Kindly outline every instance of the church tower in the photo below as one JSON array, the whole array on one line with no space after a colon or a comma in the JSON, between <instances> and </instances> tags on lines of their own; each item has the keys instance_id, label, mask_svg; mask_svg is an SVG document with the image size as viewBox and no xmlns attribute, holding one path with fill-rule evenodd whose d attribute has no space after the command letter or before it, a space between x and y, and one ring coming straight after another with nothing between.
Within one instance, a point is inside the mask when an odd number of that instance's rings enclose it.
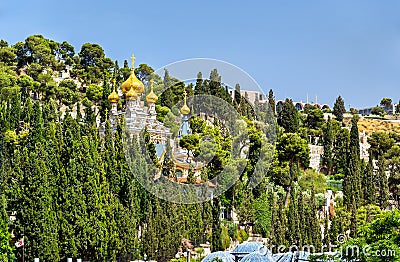
<instances>
[{"instance_id":1,"label":"church tower","mask_svg":"<svg viewBox=\"0 0 400 262\"><path fill-rule=\"evenodd\" d=\"M190 108L187 105L187 95L185 90L184 93L184 104L180 110L181 114L183 115L182 122L178 134L178 138L180 138L184 135L192 134L189 126L189 118L188 116L190 112Z\"/></svg>"},{"instance_id":2,"label":"church tower","mask_svg":"<svg viewBox=\"0 0 400 262\"><path fill-rule=\"evenodd\" d=\"M114 78L113 83L113 91L108 97L108 99L111 105L111 109L110 113L115 116L116 114L117 116L117 105L119 101L120 98L117 92L116 91L116 82Z\"/></svg>"},{"instance_id":3,"label":"church tower","mask_svg":"<svg viewBox=\"0 0 400 262\"><path fill-rule=\"evenodd\" d=\"M150 92L146 97L147 103L148 101L148 113L150 117L150 119L156 119L156 115L157 115L155 108L155 103L157 102L158 98L156 94L154 93L153 88L153 79L151 79L149 83L150 87Z\"/></svg>"}]
</instances>

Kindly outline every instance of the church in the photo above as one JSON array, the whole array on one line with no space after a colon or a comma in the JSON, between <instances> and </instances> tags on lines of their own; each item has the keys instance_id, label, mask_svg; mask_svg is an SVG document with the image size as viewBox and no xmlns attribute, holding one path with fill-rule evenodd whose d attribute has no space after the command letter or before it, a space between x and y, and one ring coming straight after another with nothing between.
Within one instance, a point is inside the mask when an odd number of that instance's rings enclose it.
<instances>
[{"instance_id":1,"label":"church","mask_svg":"<svg viewBox=\"0 0 400 262\"><path fill-rule=\"evenodd\" d=\"M201 183L200 178L202 163L193 161L193 156L187 157L187 151L179 146L179 140L185 135L191 134L189 119L191 111L186 101L186 91L184 94L184 102L180 110L182 117L180 128L178 132L178 136L174 138L172 133L169 128L165 127L164 124L156 119L157 114L155 105L159 97L154 93L152 80L149 81L149 85L150 91L146 97L142 97L146 87L136 76L134 72L134 61L135 58L132 54L132 67L130 76L125 81L117 91L115 83L113 92L109 95L108 99L111 105L111 109L109 113L109 119L112 127L115 128L119 117L124 114L127 127L131 134L138 136L145 127L150 135L150 140L154 143L158 160L160 164L162 164L168 143L172 149L172 156L174 164L174 175L171 179L175 180L179 183L186 183L190 168L193 171L196 178L196 183ZM126 102L124 109L119 112L117 105L122 96ZM144 99L147 101L147 106L145 106Z\"/></svg>"}]
</instances>

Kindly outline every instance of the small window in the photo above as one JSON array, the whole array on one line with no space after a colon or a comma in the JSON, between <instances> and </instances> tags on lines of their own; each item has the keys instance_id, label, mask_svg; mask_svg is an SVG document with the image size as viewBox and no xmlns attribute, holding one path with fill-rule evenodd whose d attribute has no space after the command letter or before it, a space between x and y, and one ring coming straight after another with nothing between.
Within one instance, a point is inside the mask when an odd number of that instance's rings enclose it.
<instances>
[{"instance_id":1,"label":"small window","mask_svg":"<svg viewBox=\"0 0 400 262\"><path fill-rule=\"evenodd\" d=\"M182 178L182 171L180 170L176 170L176 172L175 173L177 178Z\"/></svg>"},{"instance_id":2,"label":"small window","mask_svg":"<svg viewBox=\"0 0 400 262\"><path fill-rule=\"evenodd\" d=\"M58 77L61 78L62 78L62 72L59 72Z\"/></svg>"}]
</instances>

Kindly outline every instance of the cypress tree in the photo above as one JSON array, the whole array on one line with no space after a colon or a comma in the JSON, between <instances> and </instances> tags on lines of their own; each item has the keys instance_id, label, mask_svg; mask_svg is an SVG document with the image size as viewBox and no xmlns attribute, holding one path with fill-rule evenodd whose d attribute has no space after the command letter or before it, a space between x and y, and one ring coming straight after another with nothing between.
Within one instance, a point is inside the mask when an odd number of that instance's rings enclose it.
<instances>
[{"instance_id":1,"label":"cypress tree","mask_svg":"<svg viewBox=\"0 0 400 262\"><path fill-rule=\"evenodd\" d=\"M365 203L366 204L376 204L376 196L377 192L376 187L376 183L379 182L375 179L375 175L373 171L373 165L370 161L366 166L363 173L364 175L362 182L363 182L363 192Z\"/></svg>"},{"instance_id":2,"label":"cypress tree","mask_svg":"<svg viewBox=\"0 0 400 262\"><path fill-rule=\"evenodd\" d=\"M350 138L350 134L348 130L346 129L340 129L335 139L334 146L334 154L333 163L335 170L336 173L345 174L346 170L347 170L348 160L349 148Z\"/></svg>"},{"instance_id":3,"label":"cypress tree","mask_svg":"<svg viewBox=\"0 0 400 262\"><path fill-rule=\"evenodd\" d=\"M55 187L51 179L51 171L48 166L46 155L42 144L38 141L35 145L35 150L30 152L29 156L28 165L29 174L25 174L24 185L20 185L24 188L23 204L19 211L21 215L18 222L23 230L25 237L25 258L32 261L34 257L39 257L51 261L60 261L58 241L58 226L55 206L53 203L54 192L51 192Z\"/></svg>"},{"instance_id":4,"label":"cypress tree","mask_svg":"<svg viewBox=\"0 0 400 262\"><path fill-rule=\"evenodd\" d=\"M9 127L11 130L20 129L19 126L20 117L22 113L21 102L21 97L19 93L17 93L12 95L11 104L10 114L9 121Z\"/></svg>"},{"instance_id":5,"label":"cypress tree","mask_svg":"<svg viewBox=\"0 0 400 262\"><path fill-rule=\"evenodd\" d=\"M323 146L324 146L323 163L327 170L327 174L328 176L332 173L333 163L333 154L332 150L333 142L333 136L332 129L331 124L332 126L332 121L329 116L329 118L327 123L326 132L324 137Z\"/></svg>"},{"instance_id":6,"label":"cypress tree","mask_svg":"<svg viewBox=\"0 0 400 262\"><path fill-rule=\"evenodd\" d=\"M359 133L357 124L358 120L355 116L352 121L352 127L350 133L350 139L348 161L348 165L346 174L343 183L344 202L349 211L350 209L354 198L356 205L363 199L362 194L361 188L360 173L360 154Z\"/></svg>"},{"instance_id":7,"label":"cypress tree","mask_svg":"<svg viewBox=\"0 0 400 262\"><path fill-rule=\"evenodd\" d=\"M169 74L168 70L165 69L164 77L163 81L164 85L163 91L164 90L160 98L160 101L162 106L166 106L170 108L172 108L173 105L174 107L175 101L174 103L175 96L173 92L174 86L173 87L173 82Z\"/></svg>"},{"instance_id":8,"label":"cypress tree","mask_svg":"<svg viewBox=\"0 0 400 262\"><path fill-rule=\"evenodd\" d=\"M8 220L9 221L8 215L6 211L7 204L6 203L6 199L4 195L5 194L0 194L0 261L4 261L6 262L10 261L14 261L15 258L13 253L13 249L10 245L11 238L11 234L9 232Z\"/></svg>"},{"instance_id":9,"label":"cypress tree","mask_svg":"<svg viewBox=\"0 0 400 262\"><path fill-rule=\"evenodd\" d=\"M240 107L240 104L242 100L240 90L240 84L237 83L235 86L234 97L234 101L238 107L239 105Z\"/></svg>"},{"instance_id":10,"label":"cypress tree","mask_svg":"<svg viewBox=\"0 0 400 262\"><path fill-rule=\"evenodd\" d=\"M290 199L289 206L286 213L287 215L288 227L287 234L287 238L289 242L289 244L294 244L298 245L299 243L299 218L297 205L296 200L297 196L296 194L296 190L293 190L290 196Z\"/></svg>"},{"instance_id":11,"label":"cypress tree","mask_svg":"<svg viewBox=\"0 0 400 262\"><path fill-rule=\"evenodd\" d=\"M86 232L85 226L86 206L85 197L82 193L82 176L85 172L78 159L84 159L81 150L81 143L82 139L80 135L79 127L74 119L67 113L64 119L62 128L63 132L61 143L62 152L61 153L61 161L65 170L60 176L59 181L58 211L59 217L59 243L61 252L60 256L63 260L68 257L77 257L83 243L87 240L85 236L80 234L80 232Z\"/></svg>"},{"instance_id":12,"label":"cypress tree","mask_svg":"<svg viewBox=\"0 0 400 262\"><path fill-rule=\"evenodd\" d=\"M314 186L312 186L310 202L310 220L311 224L310 229L312 232L312 244L317 247L320 247L322 242L321 239L321 229L317 216L317 208L315 196Z\"/></svg>"},{"instance_id":13,"label":"cypress tree","mask_svg":"<svg viewBox=\"0 0 400 262\"><path fill-rule=\"evenodd\" d=\"M96 125L96 118L95 114L91 105L85 108L85 122L88 127L92 127L92 126Z\"/></svg>"},{"instance_id":14,"label":"cypress tree","mask_svg":"<svg viewBox=\"0 0 400 262\"><path fill-rule=\"evenodd\" d=\"M378 196L377 203L382 210L386 209L388 205L389 195L388 181L386 173L386 166L383 157L381 157L378 161L377 179L378 189Z\"/></svg>"},{"instance_id":15,"label":"cypress tree","mask_svg":"<svg viewBox=\"0 0 400 262\"><path fill-rule=\"evenodd\" d=\"M356 217L357 209L355 200L353 197L352 201L351 210L350 227L350 237L355 238L357 234L357 222Z\"/></svg>"},{"instance_id":16,"label":"cypress tree","mask_svg":"<svg viewBox=\"0 0 400 262\"><path fill-rule=\"evenodd\" d=\"M220 237L221 235L220 213L220 204L218 198L214 198L213 200L212 209L212 229L211 246L211 250L212 252L221 251L222 249L222 242Z\"/></svg>"},{"instance_id":17,"label":"cypress tree","mask_svg":"<svg viewBox=\"0 0 400 262\"><path fill-rule=\"evenodd\" d=\"M282 108L279 112L278 117L278 124L282 127L284 128L286 133L294 133L298 131L299 127L299 114L297 110L293 104L292 100L287 98L283 104Z\"/></svg>"},{"instance_id":18,"label":"cypress tree","mask_svg":"<svg viewBox=\"0 0 400 262\"><path fill-rule=\"evenodd\" d=\"M336 120L340 122L344 121L343 120L343 116L346 111L345 106L344 100L343 100L341 96L339 96L336 100L334 104L333 113L336 117Z\"/></svg>"},{"instance_id":19,"label":"cypress tree","mask_svg":"<svg viewBox=\"0 0 400 262\"><path fill-rule=\"evenodd\" d=\"M329 247L330 243L331 243L329 231L329 216L327 212L325 219L324 220L324 233L323 244Z\"/></svg>"},{"instance_id":20,"label":"cypress tree","mask_svg":"<svg viewBox=\"0 0 400 262\"><path fill-rule=\"evenodd\" d=\"M299 239L299 246L303 246L303 244L309 244L307 243L306 228L306 215L304 205L303 193L300 191L298 194L298 205L297 203L298 209L299 229L300 236Z\"/></svg>"},{"instance_id":21,"label":"cypress tree","mask_svg":"<svg viewBox=\"0 0 400 262\"><path fill-rule=\"evenodd\" d=\"M194 95L200 95L204 93L203 85L203 81L202 74L201 72L198 72L196 82L194 89Z\"/></svg>"},{"instance_id":22,"label":"cypress tree","mask_svg":"<svg viewBox=\"0 0 400 262\"><path fill-rule=\"evenodd\" d=\"M288 245L290 244L286 238L285 237L285 233L287 229L287 219L285 213L285 208L284 203L281 202L279 205L278 210L278 220L280 221L279 224L278 231L279 239L278 243L281 245Z\"/></svg>"},{"instance_id":23,"label":"cypress tree","mask_svg":"<svg viewBox=\"0 0 400 262\"><path fill-rule=\"evenodd\" d=\"M157 213L156 212L157 209L159 209L158 204L158 198L156 198L152 197L148 210L146 217L146 224L143 240L144 238L143 246L144 254L145 254L150 258L154 258L158 245L158 240L157 223L159 222L156 217ZM152 210L155 209L154 211Z\"/></svg>"},{"instance_id":24,"label":"cypress tree","mask_svg":"<svg viewBox=\"0 0 400 262\"><path fill-rule=\"evenodd\" d=\"M340 229L340 225L338 216L334 216L332 219L328 234L330 239L334 245L338 244L337 241L337 239L338 235L342 233Z\"/></svg>"},{"instance_id":25,"label":"cypress tree","mask_svg":"<svg viewBox=\"0 0 400 262\"><path fill-rule=\"evenodd\" d=\"M166 146L166 151L164 155L164 158L162 168L162 172L163 176L168 177L172 177L172 176L174 173L174 163L172 159L172 151L171 147L169 143L167 143Z\"/></svg>"},{"instance_id":26,"label":"cypress tree","mask_svg":"<svg viewBox=\"0 0 400 262\"><path fill-rule=\"evenodd\" d=\"M276 106L275 97L272 89L269 90L268 99L268 104L271 109L271 110L275 116L276 112Z\"/></svg>"}]
</instances>

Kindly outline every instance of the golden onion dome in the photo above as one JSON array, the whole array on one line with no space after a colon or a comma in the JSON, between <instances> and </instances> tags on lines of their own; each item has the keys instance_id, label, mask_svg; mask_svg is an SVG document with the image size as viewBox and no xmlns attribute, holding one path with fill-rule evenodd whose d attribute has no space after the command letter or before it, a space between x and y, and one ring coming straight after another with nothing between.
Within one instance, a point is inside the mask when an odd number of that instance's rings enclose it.
<instances>
[{"instance_id":1,"label":"golden onion dome","mask_svg":"<svg viewBox=\"0 0 400 262\"><path fill-rule=\"evenodd\" d=\"M187 96L186 98L187 95L185 90L184 92L184 104L180 110L180 112L184 115L186 115L190 113L190 109L187 105L186 100Z\"/></svg>"},{"instance_id":2,"label":"golden onion dome","mask_svg":"<svg viewBox=\"0 0 400 262\"><path fill-rule=\"evenodd\" d=\"M120 98L118 94L115 90L115 78L113 82L114 83L114 87L113 91L108 97L109 102L112 103L118 103L118 102Z\"/></svg>"},{"instance_id":3,"label":"golden onion dome","mask_svg":"<svg viewBox=\"0 0 400 262\"><path fill-rule=\"evenodd\" d=\"M138 95L135 90L131 88L125 95L126 99L129 100L136 100L136 99Z\"/></svg>"},{"instance_id":4,"label":"golden onion dome","mask_svg":"<svg viewBox=\"0 0 400 262\"><path fill-rule=\"evenodd\" d=\"M126 94L130 89L134 89L134 91L139 95L144 92L144 86L142 82L137 78L134 72L134 59L135 59L134 55L131 56L132 62L132 70L130 75L128 79L122 84L121 88L123 93Z\"/></svg>"},{"instance_id":5,"label":"golden onion dome","mask_svg":"<svg viewBox=\"0 0 400 262\"><path fill-rule=\"evenodd\" d=\"M153 79L151 79L150 82L150 86L151 90L149 94L146 97L147 102L150 103L156 103L157 99L158 101L158 96L154 93L153 88Z\"/></svg>"},{"instance_id":6,"label":"golden onion dome","mask_svg":"<svg viewBox=\"0 0 400 262\"><path fill-rule=\"evenodd\" d=\"M109 102L112 103L118 103L118 102L120 98L117 92L113 91L108 97Z\"/></svg>"}]
</instances>

